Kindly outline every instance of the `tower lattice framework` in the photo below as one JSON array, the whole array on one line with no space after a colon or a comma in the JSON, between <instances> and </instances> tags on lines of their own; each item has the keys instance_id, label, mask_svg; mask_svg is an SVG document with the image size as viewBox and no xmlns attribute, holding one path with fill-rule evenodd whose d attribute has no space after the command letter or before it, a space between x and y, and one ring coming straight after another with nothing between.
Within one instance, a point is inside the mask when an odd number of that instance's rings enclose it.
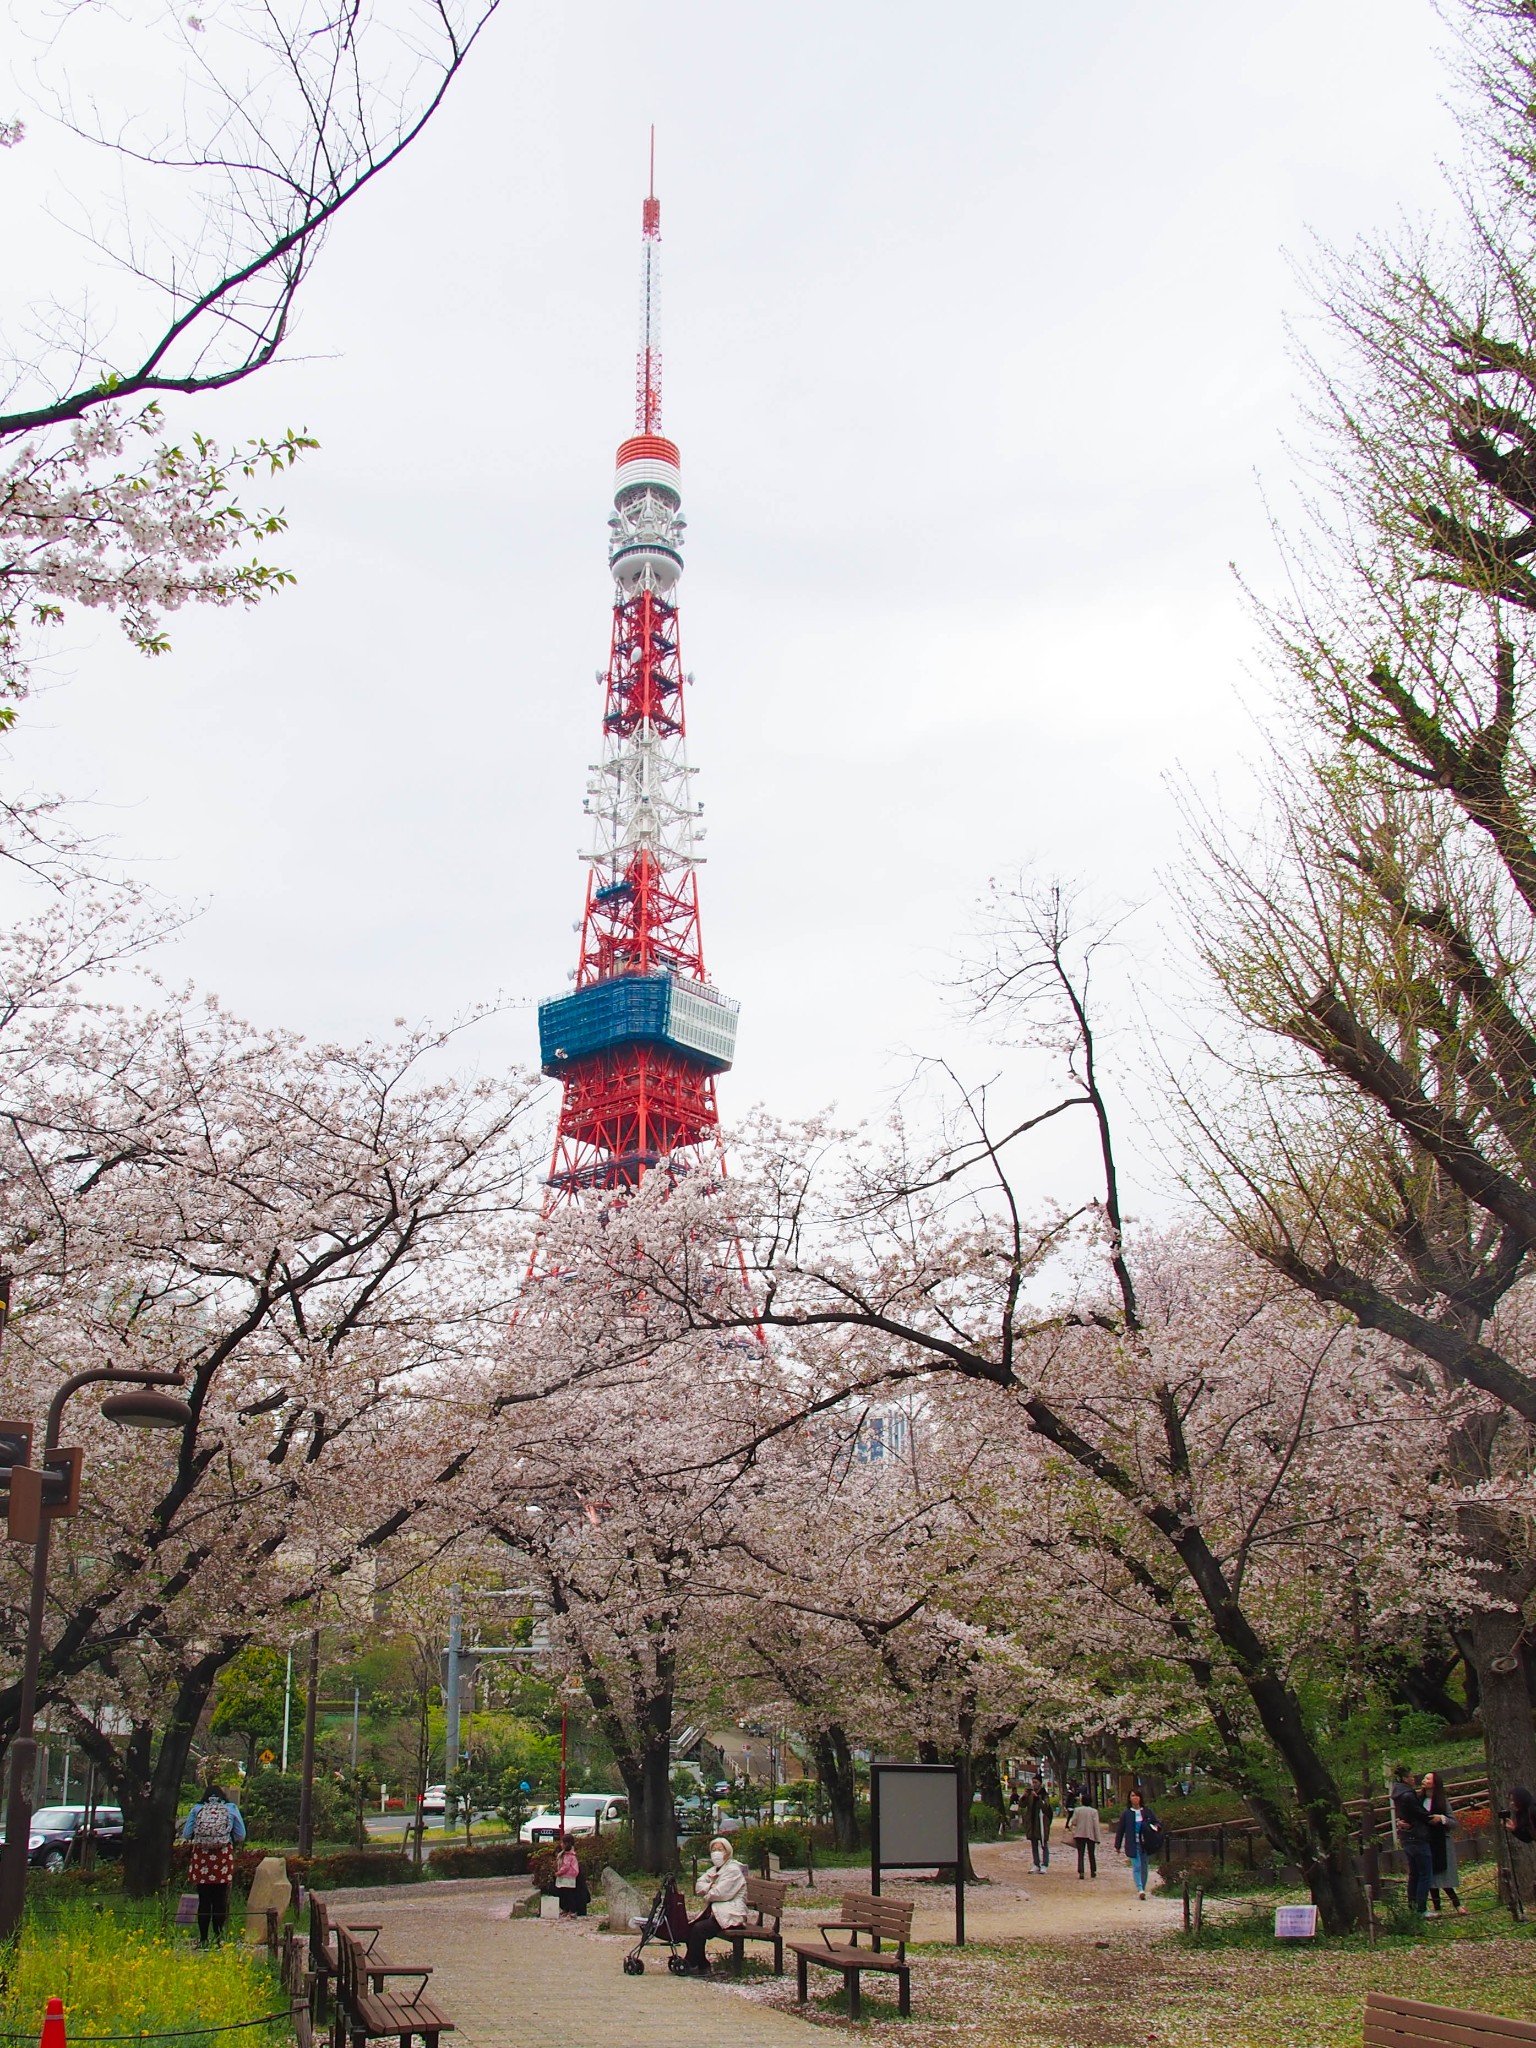
<instances>
[{"instance_id":1,"label":"tower lattice framework","mask_svg":"<svg viewBox=\"0 0 1536 2048\"><path fill-rule=\"evenodd\" d=\"M678 448L661 433L660 212L653 183L643 208L640 325L635 431L618 449L608 557L615 587L600 759L593 764L584 807L593 825L574 991L540 1005L539 1023L542 1070L562 1082L563 1095L550 1178L553 1196L632 1185L657 1162L717 1141L716 1076L733 1064L738 1006L709 983L702 947L698 886L702 832L686 750L685 688L676 597L684 529Z\"/></svg>"}]
</instances>

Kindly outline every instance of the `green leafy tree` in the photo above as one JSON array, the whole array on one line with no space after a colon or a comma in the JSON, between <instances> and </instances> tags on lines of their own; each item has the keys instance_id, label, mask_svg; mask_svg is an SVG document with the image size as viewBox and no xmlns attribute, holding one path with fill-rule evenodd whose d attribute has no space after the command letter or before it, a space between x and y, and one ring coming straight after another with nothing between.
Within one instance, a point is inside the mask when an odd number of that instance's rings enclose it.
<instances>
[{"instance_id":1,"label":"green leafy tree","mask_svg":"<svg viewBox=\"0 0 1536 2048\"><path fill-rule=\"evenodd\" d=\"M246 1745L246 1771L255 1771L259 1748L274 1747L281 1741L287 1670L286 1656L266 1646L252 1646L236 1657L220 1676L210 1720L210 1732L215 1736L238 1735ZM296 1678L289 1712L302 1718L305 1704L301 1687Z\"/></svg>"}]
</instances>

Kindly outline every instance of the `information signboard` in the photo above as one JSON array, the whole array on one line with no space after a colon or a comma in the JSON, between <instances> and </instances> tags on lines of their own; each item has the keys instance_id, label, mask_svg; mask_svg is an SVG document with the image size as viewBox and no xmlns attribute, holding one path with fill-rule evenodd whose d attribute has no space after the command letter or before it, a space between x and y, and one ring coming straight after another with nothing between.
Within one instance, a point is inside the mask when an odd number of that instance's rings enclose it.
<instances>
[{"instance_id":1,"label":"information signboard","mask_svg":"<svg viewBox=\"0 0 1536 2048\"><path fill-rule=\"evenodd\" d=\"M960 1770L953 1766L874 1762L871 1767L871 1890L878 1895L882 1870L953 1865L955 1872L956 1945L965 1945L964 1888L966 1826Z\"/></svg>"},{"instance_id":2,"label":"information signboard","mask_svg":"<svg viewBox=\"0 0 1536 2048\"><path fill-rule=\"evenodd\" d=\"M1317 1932L1318 1909L1314 1904L1276 1907L1274 1933L1278 1939L1314 1937Z\"/></svg>"}]
</instances>

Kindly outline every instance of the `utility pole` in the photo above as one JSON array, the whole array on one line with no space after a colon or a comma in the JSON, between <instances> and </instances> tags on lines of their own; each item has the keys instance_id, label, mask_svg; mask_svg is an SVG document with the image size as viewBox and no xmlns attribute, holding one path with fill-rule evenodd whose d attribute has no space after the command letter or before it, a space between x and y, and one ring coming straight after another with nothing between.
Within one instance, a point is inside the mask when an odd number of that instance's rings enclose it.
<instances>
[{"instance_id":1,"label":"utility pole","mask_svg":"<svg viewBox=\"0 0 1536 2048\"><path fill-rule=\"evenodd\" d=\"M313 1793L316 1716L318 1699L320 1630L316 1628L311 1630L308 1665L308 1679L305 1705L298 1826L298 1855L308 1858L313 1853Z\"/></svg>"},{"instance_id":2,"label":"utility pole","mask_svg":"<svg viewBox=\"0 0 1536 2048\"><path fill-rule=\"evenodd\" d=\"M355 1777L358 1767L360 1695L360 1685L355 1681L352 1723L351 1752L351 1768Z\"/></svg>"},{"instance_id":3,"label":"utility pole","mask_svg":"<svg viewBox=\"0 0 1536 2048\"><path fill-rule=\"evenodd\" d=\"M456 1806L454 1776L459 1762L461 1727L460 1692L459 1688L462 1645L462 1588L457 1584L450 1586L450 1615L444 1691L445 1707L445 1779L450 1815Z\"/></svg>"},{"instance_id":4,"label":"utility pole","mask_svg":"<svg viewBox=\"0 0 1536 2048\"><path fill-rule=\"evenodd\" d=\"M287 1652L285 1682L281 1760L280 1768L282 1773L286 1775L289 1765L289 1749L293 1656L291 1644Z\"/></svg>"}]
</instances>

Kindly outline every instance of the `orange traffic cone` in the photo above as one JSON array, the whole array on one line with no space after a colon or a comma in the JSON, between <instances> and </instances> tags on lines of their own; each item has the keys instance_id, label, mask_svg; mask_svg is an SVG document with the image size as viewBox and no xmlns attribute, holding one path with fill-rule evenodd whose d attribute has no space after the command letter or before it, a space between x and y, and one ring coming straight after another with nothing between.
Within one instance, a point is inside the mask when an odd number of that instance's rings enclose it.
<instances>
[{"instance_id":1,"label":"orange traffic cone","mask_svg":"<svg viewBox=\"0 0 1536 2048\"><path fill-rule=\"evenodd\" d=\"M52 1996L47 2002L40 2040L39 2048L67 2048L65 2018L62 2000Z\"/></svg>"}]
</instances>

